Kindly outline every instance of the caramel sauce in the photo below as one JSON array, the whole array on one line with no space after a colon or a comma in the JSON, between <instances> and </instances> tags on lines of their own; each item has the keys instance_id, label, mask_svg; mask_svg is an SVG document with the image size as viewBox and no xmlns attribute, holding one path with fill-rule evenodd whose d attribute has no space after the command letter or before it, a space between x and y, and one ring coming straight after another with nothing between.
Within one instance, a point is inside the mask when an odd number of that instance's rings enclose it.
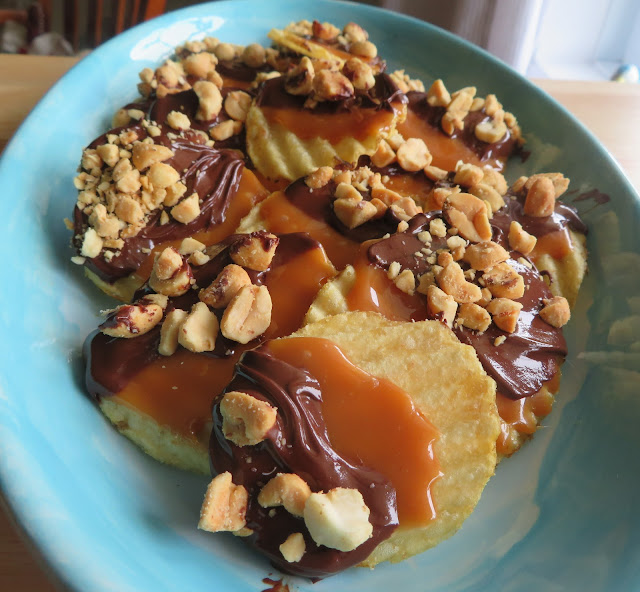
<instances>
[{"instance_id":1,"label":"caramel sauce","mask_svg":"<svg viewBox=\"0 0 640 592\"><path fill-rule=\"evenodd\" d=\"M354 264L356 280L346 299L349 310L367 311L376 312L391 320L402 321L415 321L427 319L425 299L420 294L409 295L397 288L394 283L389 280L385 271L378 267L369 264L366 255L368 245L366 242Z\"/></svg>"},{"instance_id":2,"label":"caramel sauce","mask_svg":"<svg viewBox=\"0 0 640 592\"><path fill-rule=\"evenodd\" d=\"M243 217L247 215L252 208L266 198L268 193L253 172L244 167L239 183L237 193L230 202L226 212L224 221L218 224L212 225L208 228L194 233L191 237L208 246L219 242L234 232ZM150 276L153 265L155 254L170 246L179 248L183 238L157 243L134 275L140 284L145 282Z\"/></svg>"},{"instance_id":3,"label":"caramel sauce","mask_svg":"<svg viewBox=\"0 0 640 592\"><path fill-rule=\"evenodd\" d=\"M327 140L334 146L347 138L353 138L361 142L389 131L393 125L395 114L389 110L358 109L333 113L318 113L311 111L273 107L262 104L261 108L265 117L270 124L280 124L299 138L304 141L320 138Z\"/></svg>"},{"instance_id":4,"label":"caramel sauce","mask_svg":"<svg viewBox=\"0 0 640 592\"><path fill-rule=\"evenodd\" d=\"M503 170L503 162L496 158L483 161L476 152L459 140L448 136L441 130L425 121L409 109L405 121L397 125L398 132L406 138L420 138L426 143L433 158L432 165L448 171L455 171L456 164L459 160L479 166L489 165L497 170Z\"/></svg>"},{"instance_id":5,"label":"caramel sauce","mask_svg":"<svg viewBox=\"0 0 640 592\"><path fill-rule=\"evenodd\" d=\"M537 258L546 253L558 261L570 253L573 249L568 229L563 228L559 230L551 232L538 238L536 245L533 251L530 255L531 259L536 262Z\"/></svg>"},{"instance_id":6,"label":"caramel sauce","mask_svg":"<svg viewBox=\"0 0 640 592\"><path fill-rule=\"evenodd\" d=\"M437 204L430 203L429 198L432 193L434 183L422 174L418 175L404 174L406 175L389 175L389 181L384 185L388 188L398 193L403 196L408 196L413 198L419 204L425 204L425 210L430 210L441 209Z\"/></svg>"},{"instance_id":7,"label":"caramel sauce","mask_svg":"<svg viewBox=\"0 0 640 592\"><path fill-rule=\"evenodd\" d=\"M297 338L271 342L268 349L272 355L296 367L306 369L320 383L322 394L322 411L332 445L340 455L360 460L364 465L389 478L396 490L398 512L401 526L423 526L434 518L435 510L430 489L432 484L440 475L440 468L433 451L433 444L438 435L437 430L415 407L411 398L407 393L386 379L372 376L351 363L333 342L319 338Z\"/></svg>"},{"instance_id":8,"label":"caramel sauce","mask_svg":"<svg viewBox=\"0 0 640 592\"><path fill-rule=\"evenodd\" d=\"M498 454L510 455L513 451L511 443L511 433L514 429L518 434L531 435L536 431L538 424L538 419L545 417L551 412L554 398L550 391L553 387L550 383L555 383L556 390L560 375L559 371L554 379L547 384L549 391L542 390L532 396L516 400L511 399L498 392L496 394L496 401L498 412L502 420L501 433L496 443Z\"/></svg>"},{"instance_id":9,"label":"caramel sauce","mask_svg":"<svg viewBox=\"0 0 640 592\"><path fill-rule=\"evenodd\" d=\"M118 393L114 396L114 400L130 406L154 418L160 424L168 427L188 438L197 440L203 426L210 422L211 404L216 395L228 384L233 375L234 367L242 351L255 346L255 342L245 347L238 347L234 354L225 358L216 358L205 355L195 355L181 348L172 356L158 358L145 367ZM301 326L304 317L320 285L336 272L320 248L315 248L294 257L268 274L265 283L269 290L273 304L271 325L265 334L266 338L280 337L289 334Z\"/></svg>"},{"instance_id":10,"label":"caramel sauce","mask_svg":"<svg viewBox=\"0 0 640 592\"><path fill-rule=\"evenodd\" d=\"M235 90L248 90L252 84L252 80L243 80L229 76L225 75L221 75L223 83L222 88L232 88Z\"/></svg>"},{"instance_id":11,"label":"caramel sauce","mask_svg":"<svg viewBox=\"0 0 640 592\"><path fill-rule=\"evenodd\" d=\"M345 237L326 223L324 220L311 217L290 202L283 192L278 191L270 196L268 200L264 202L261 208L261 213L268 229L276 234L286 232L306 232L314 239L321 243L330 259L339 270L354 260L360 244Z\"/></svg>"}]
</instances>

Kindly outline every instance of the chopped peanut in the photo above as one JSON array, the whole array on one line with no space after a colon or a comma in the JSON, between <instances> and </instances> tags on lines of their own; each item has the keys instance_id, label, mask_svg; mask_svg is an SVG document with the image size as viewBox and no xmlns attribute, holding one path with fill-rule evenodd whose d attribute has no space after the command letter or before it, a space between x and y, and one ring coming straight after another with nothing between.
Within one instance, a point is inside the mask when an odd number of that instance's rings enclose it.
<instances>
[{"instance_id":1,"label":"chopped peanut","mask_svg":"<svg viewBox=\"0 0 640 592\"><path fill-rule=\"evenodd\" d=\"M220 325L222 334L227 338L240 343L245 344L264 333L268 328L271 322L272 303L270 295L266 286L245 285L238 291L225 310Z\"/></svg>"},{"instance_id":2,"label":"chopped peanut","mask_svg":"<svg viewBox=\"0 0 640 592\"><path fill-rule=\"evenodd\" d=\"M158 349L159 353L164 356L170 356L174 354L178 346L178 339L179 331L183 323L186 319L188 315L187 311L179 309L174 309L167 314L161 328L161 332L160 341Z\"/></svg>"},{"instance_id":3,"label":"chopped peanut","mask_svg":"<svg viewBox=\"0 0 640 592\"><path fill-rule=\"evenodd\" d=\"M229 264L223 269L207 288L200 290L199 295L200 300L213 308L223 308L227 306L243 286L252 284L251 279L246 271L240 266L233 264Z\"/></svg>"},{"instance_id":4,"label":"chopped peanut","mask_svg":"<svg viewBox=\"0 0 640 592\"><path fill-rule=\"evenodd\" d=\"M246 524L245 518L248 501L248 491L241 485L233 485L230 472L226 472L218 475L211 481L207 489L201 510L198 525L199 529L211 532L229 531L233 532L241 530Z\"/></svg>"},{"instance_id":5,"label":"chopped peanut","mask_svg":"<svg viewBox=\"0 0 640 592\"><path fill-rule=\"evenodd\" d=\"M474 303L462 303L459 308L456 322L461 325L475 331L484 332L491 325L491 316L484 308Z\"/></svg>"},{"instance_id":6,"label":"chopped peanut","mask_svg":"<svg viewBox=\"0 0 640 592\"><path fill-rule=\"evenodd\" d=\"M361 493L357 489L335 488L326 493L312 493L307 500L304 511L304 520L311 536L316 544L346 552L355 549L371 537L373 528L369 520L370 511L365 503Z\"/></svg>"},{"instance_id":7,"label":"chopped peanut","mask_svg":"<svg viewBox=\"0 0 640 592\"><path fill-rule=\"evenodd\" d=\"M285 560L290 563L300 561L304 555L306 548L305 542L302 533L298 532L290 535L287 538L279 547L279 549Z\"/></svg>"},{"instance_id":8,"label":"chopped peanut","mask_svg":"<svg viewBox=\"0 0 640 592\"><path fill-rule=\"evenodd\" d=\"M268 432L276 425L277 409L265 401L257 399L243 392L233 391L224 394L219 406L222 417L222 431L225 437L238 446L251 446L263 441Z\"/></svg>"},{"instance_id":9,"label":"chopped peanut","mask_svg":"<svg viewBox=\"0 0 640 592\"><path fill-rule=\"evenodd\" d=\"M248 269L259 271L264 271L268 269L272 261L279 243L279 238L270 233L262 232L257 232L242 237L232 245L229 250L231 259L237 264Z\"/></svg>"},{"instance_id":10,"label":"chopped peanut","mask_svg":"<svg viewBox=\"0 0 640 592\"><path fill-rule=\"evenodd\" d=\"M523 230L522 225L516 221L512 221L510 225L508 236L510 247L514 250L518 251L524 255L528 255L534 249L538 239L534 236Z\"/></svg>"},{"instance_id":11,"label":"chopped peanut","mask_svg":"<svg viewBox=\"0 0 640 592\"><path fill-rule=\"evenodd\" d=\"M178 343L190 351L197 353L214 350L219 328L218 320L214 313L202 302L198 302L193 305L191 311L183 322L179 329L178 336Z\"/></svg>"},{"instance_id":12,"label":"chopped peanut","mask_svg":"<svg viewBox=\"0 0 640 592\"><path fill-rule=\"evenodd\" d=\"M280 473L275 476L263 487L258 496L258 503L264 508L270 507L283 506L291 515L302 517L306 501L311 494L311 490L306 482L296 474L290 473Z\"/></svg>"},{"instance_id":13,"label":"chopped peanut","mask_svg":"<svg viewBox=\"0 0 640 592\"><path fill-rule=\"evenodd\" d=\"M489 269L484 272L482 277L486 286L494 296L500 298L517 299L521 298L524 294L525 289L523 277L506 262L502 262Z\"/></svg>"},{"instance_id":14,"label":"chopped peanut","mask_svg":"<svg viewBox=\"0 0 640 592\"><path fill-rule=\"evenodd\" d=\"M516 331L518 318L523 305L510 299L498 297L491 300L485 309L493 316L493 322L501 329L510 333Z\"/></svg>"},{"instance_id":15,"label":"chopped peanut","mask_svg":"<svg viewBox=\"0 0 640 592\"><path fill-rule=\"evenodd\" d=\"M557 328L564 326L570 319L570 310L568 302L564 297L554 297L550 299L544 299L543 302L545 306L540 310L540 315L544 321Z\"/></svg>"}]
</instances>

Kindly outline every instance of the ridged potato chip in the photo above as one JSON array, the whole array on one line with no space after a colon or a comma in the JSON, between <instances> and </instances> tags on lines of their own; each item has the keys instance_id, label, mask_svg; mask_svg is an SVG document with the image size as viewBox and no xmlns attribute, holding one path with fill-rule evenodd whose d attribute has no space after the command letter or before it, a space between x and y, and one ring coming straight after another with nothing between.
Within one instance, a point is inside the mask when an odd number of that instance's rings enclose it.
<instances>
[{"instance_id":1,"label":"ridged potato chip","mask_svg":"<svg viewBox=\"0 0 640 592\"><path fill-rule=\"evenodd\" d=\"M486 375L473 349L460 343L449 330L436 320L412 323L394 322L374 313L353 312L329 317L307 326L295 333L293 337L324 337L336 343L353 363L372 375L390 380L409 394L417 407L440 433L433 447L443 475L432 484L432 494L436 512L435 518L424 526L400 526L391 537L379 545L363 564L370 568L383 561L398 562L434 546L454 534L475 507L488 480L494 473L496 461L495 443L499 433L499 420L495 404L495 383Z\"/></svg>"}]
</instances>

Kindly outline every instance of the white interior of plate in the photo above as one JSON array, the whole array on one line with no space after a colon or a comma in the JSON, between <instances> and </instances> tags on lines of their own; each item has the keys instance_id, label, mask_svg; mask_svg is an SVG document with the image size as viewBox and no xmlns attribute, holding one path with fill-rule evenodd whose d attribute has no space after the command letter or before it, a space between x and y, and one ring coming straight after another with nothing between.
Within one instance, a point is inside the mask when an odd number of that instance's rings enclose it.
<instances>
[{"instance_id":1,"label":"white interior of plate","mask_svg":"<svg viewBox=\"0 0 640 592\"><path fill-rule=\"evenodd\" d=\"M285 580L300 590L509 591L536 590L625 591L640 587L640 503L640 476L636 454L640 408L638 376L625 357L605 356L606 366L588 366L577 354L587 350L633 354L633 334L629 344L606 344L611 323L630 314L627 298L640 295L639 204L631 187L610 157L581 126L544 94L487 55L424 23L364 6L345 3L253 0L207 4L172 13L129 31L99 48L62 79L37 107L13 139L0 164L4 229L0 241L6 270L0 284L0 483L19 521L61 579L72 589L96 592L112 591L263 590L262 579L276 571L232 536L206 534L195 529L206 480L161 466L142 454L109 426L84 394L81 348L85 336L97 325L99 310L112 307L70 262L69 234L61 221L71 213L76 196L71 182L83 147L106 128L114 110L136 96L137 73L145 66L155 67L180 42L210 35L241 44L266 41L269 28L304 18L331 21L339 25L355 20L366 28L392 70L401 67L428 82L440 76L451 89L473 84L482 95L492 92L518 116L532 156L509 169L511 181L522 172L561 170L573 180L567 201L596 188L612 198L599 206L592 200L575 202L592 229L589 239L590 271L567 334L570 350L556 408L532 442L498 468L473 515L456 536L427 553L397 565L381 565L373 571L354 569L315 585L293 577Z\"/></svg>"}]
</instances>

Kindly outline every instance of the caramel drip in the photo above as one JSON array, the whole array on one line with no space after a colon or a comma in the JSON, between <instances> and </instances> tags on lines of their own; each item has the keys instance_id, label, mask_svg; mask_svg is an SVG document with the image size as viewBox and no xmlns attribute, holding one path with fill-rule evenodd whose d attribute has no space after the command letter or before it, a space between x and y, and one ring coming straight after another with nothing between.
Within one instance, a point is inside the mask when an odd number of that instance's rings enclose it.
<instances>
[{"instance_id":1,"label":"caramel drip","mask_svg":"<svg viewBox=\"0 0 640 592\"><path fill-rule=\"evenodd\" d=\"M502 420L501 425L501 432L497 440L496 445L498 454L508 456L513 453L513 446L511 437L513 431L526 436L535 433L539 419L546 417L551 412L554 398L550 392L542 390L529 397L516 400L506 397L500 393L496 393L497 410Z\"/></svg>"},{"instance_id":2,"label":"caramel drip","mask_svg":"<svg viewBox=\"0 0 640 592\"><path fill-rule=\"evenodd\" d=\"M316 196L308 195L307 211L304 211L292 203L283 192L278 191L270 196L268 200L262 204L261 213L268 229L272 232L278 233L287 232L307 232L316 240L322 244L332 262L340 269L352 262L359 248L359 243L349 239L333 228L325 220L325 209L330 210L330 199L316 199ZM314 216L308 214L312 211Z\"/></svg>"},{"instance_id":3,"label":"caramel drip","mask_svg":"<svg viewBox=\"0 0 640 592\"><path fill-rule=\"evenodd\" d=\"M425 92L412 91L407 94L409 104L407 117L404 123L398 126L398 130L405 138L420 137L425 141L434 158L433 164L448 171L455 170L455 165L458 160L480 165L487 164L501 171L507 159L517 148L517 143L508 130L500 141L493 143L487 143L480 140L475 136L475 129L478 124L491 119L482 109L468 113L464 120L464 126L462 130L455 129L451 136L444 133L439 124L445 111L444 107L433 107L428 104Z\"/></svg>"},{"instance_id":4,"label":"caramel drip","mask_svg":"<svg viewBox=\"0 0 640 592\"><path fill-rule=\"evenodd\" d=\"M384 270L369 263L367 256L368 247L364 245L354 264L356 282L347 295L348 310L367 311L376 312L391 320L402 321L410 320L415 321L427 319L427 313L424 299L420 294L409 295L401 291L389 279Z\"/></svg>"},{"instance_id":5,"label":"caramel drip","mask_svg":"<svg viewBox=\"0 0 640 592\"><path fill-rule=\"evenodd\" d=\"M467 163L481 166L486 163L500 171L503 167L503 163L497 160L483 162L480 156L472 149L460 141L447 135L439 128L420 118L416 113L409 109L405 121L397 125L398 132L406 138L418 138L424 141L433 157L432 165L448 171L455 170L457 161L461 160Z\"/></svg>"},{"instance_id":6,"label":"caramel drip","mask_svg":"<svg viewBox=\"0 0 640 592\"><path fill-rule=\"evenodd\" d=\"M269 342L268 349L275 357L307 372L319 381L322 393L322 411L332 446L342 457L359 459L363 464L389 478L396 491L399 520L402 527L422 526L430 522L436 515L431 496L431 485L440 474L439 464L434 457L433 444L438 435L436 429L415 407L411 398L407 393L386 379L374 377L355 366L335 344L328 340L316 338L298 338Z\"/></svg>"}]
</instances>

